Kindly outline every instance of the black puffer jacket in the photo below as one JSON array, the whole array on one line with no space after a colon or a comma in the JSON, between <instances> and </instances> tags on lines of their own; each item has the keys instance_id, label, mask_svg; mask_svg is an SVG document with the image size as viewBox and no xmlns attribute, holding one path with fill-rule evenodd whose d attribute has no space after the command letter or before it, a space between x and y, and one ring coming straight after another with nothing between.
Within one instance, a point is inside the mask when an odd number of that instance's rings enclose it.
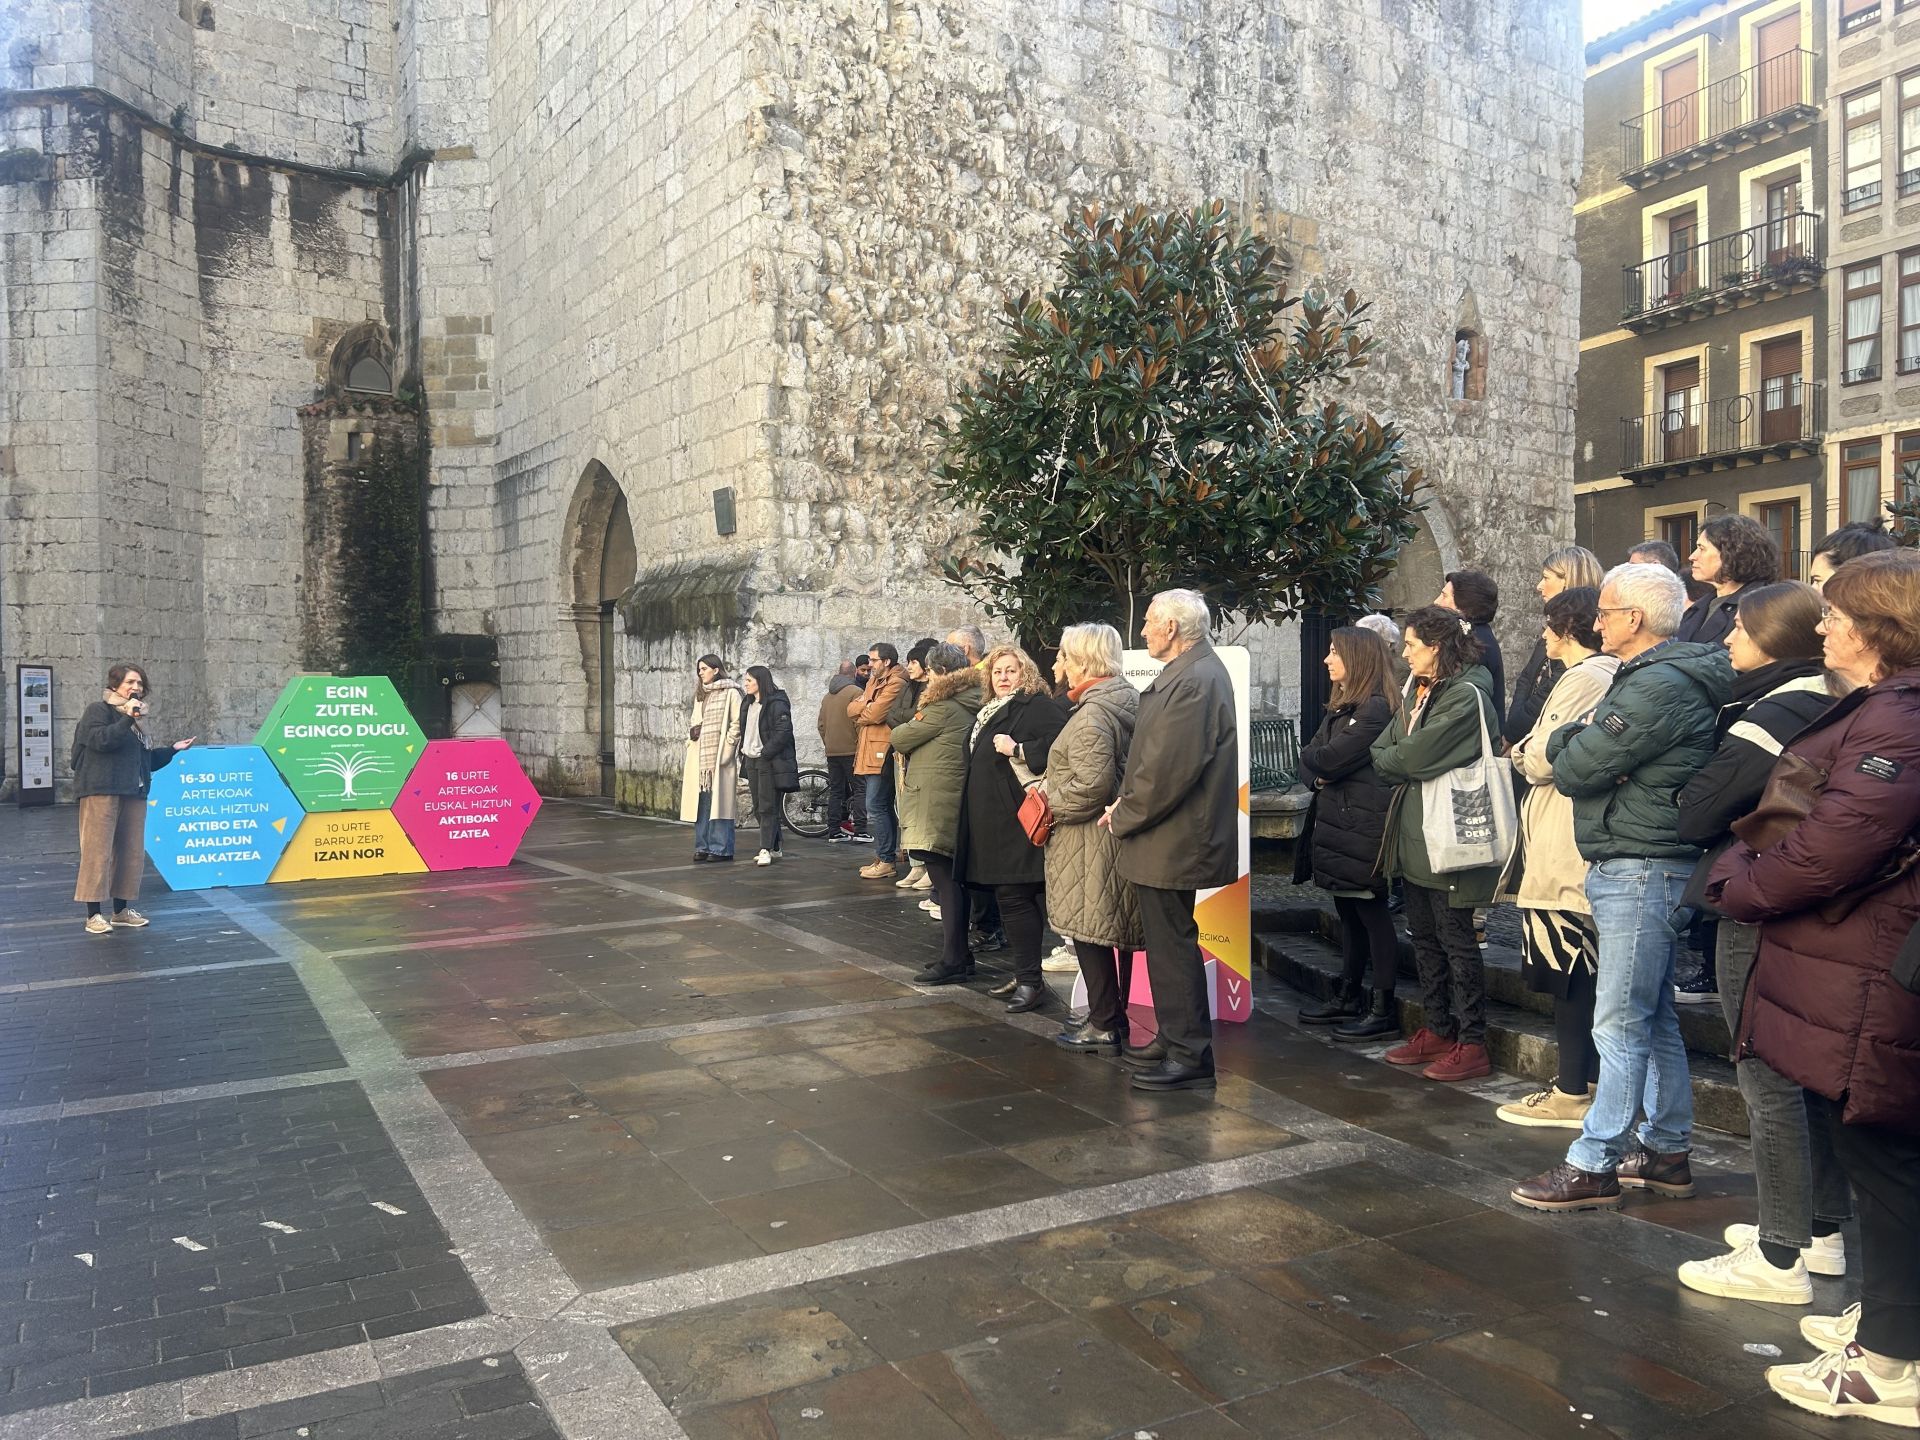
<instances>
[{"instance_id":1,"label":"black puffer jacket","mask_svg":"<svg viewBox=\"0 0 1920 1440\"><path fill-rule=\"evenodd\" d=\"M799 787L796 749L789 696L784 691L776 689L762 699L758 710L762 760L769 765L776 793L796 792Z\"/></svg>"},{"instance_id":2,"label":"black puffer jacket","mask_svg":"<svg viewBox=\"0 0 1920 1440\"><path fill-rule=\"evenodd\" d=\"M1732 841L1730 825L1755 809L1776 761L1788 743L1830 707L1834 700L1821 663L1813 659L1778 660L1756 670L1735 675L1731 701L1721 709L1717 725L1718 744L1711 758L1677 794L1680 840L1707 849L1692 875L1683 903L1708 911L1704 893L1712 866Z\"/></svg>"},{"instance_id":3,"label":"black puffer jacket","mask_svg":"<svg viewBox=\"0 0 1920 1440\"><path fill-rule=\"evenodd\" d=\"M1384 884L1380 863L1384 828L1394 789L1378 777L1373 769L1371 747L1391 721L1393 711L1386 697L1375 695L1356 705L1350 703L1328 711L1314 737L1302 748L1299 768L1302 781L1315 789L1312 855L1314 883L1331 891L1379 890Z\"/></svg>"},{"instance_id":4,"label":"black puffer jacket","mask_svg":"<svg viewBox=\"0 0 1920 1440\"><path fill-rule=\"evenodd\" d=\"M1015 695L983 725L977 722L969 746L955 850L955 879L977 886L1045 883L1044 850L1031 844L1017 818L1026 791L1008 758L996 753L994 736L1005 733L1014 740L1029 771L1044 772L1052 744L1067 721L1067 713L1050 695L1024 693Z\"/></svg>"},{"instance_id":5,"label":"black puffer jacket","mask_svg":"<svg viewBox=\"0 0 1920 1440\"><path fill-rule=\"evenodd\" d=\"M1514 684L1501 735L1511 747L1524 740L1533 727L1549 695L1567 667L1561 662L1547 657L1544 639L1538 641Z\"/></svg>"},{"instance_id":6,"label":"black puffer jacket","mask_svg":"<svg viewBox=\"0 0 1920 1440\"><path fill-rule=\"evenodd\" d=\"M1732 629L1741 596L1761 582L1751 582L1724 596L1709 594L1689 606L1674 637L1678 641L1706 644L1723 644Z\"/></svg>"}]
</instances>

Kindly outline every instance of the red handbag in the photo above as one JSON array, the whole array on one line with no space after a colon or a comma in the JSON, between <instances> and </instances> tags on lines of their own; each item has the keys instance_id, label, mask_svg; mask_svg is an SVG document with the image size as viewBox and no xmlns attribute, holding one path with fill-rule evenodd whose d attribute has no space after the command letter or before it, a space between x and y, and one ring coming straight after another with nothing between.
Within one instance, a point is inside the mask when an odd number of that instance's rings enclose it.
<instances>
[{"instance_id":1,"label":"red handbag","mask_svg":"<svg viewBox=\"0 0 1920 1440\"><path fill-rule=\"evenodd\" d=\"M1053 816L1049 802L1042 786L1035 785L1027 789L1018 811L1018 819L1030 843L1036 846L1043 846L1048 843L1053 825Z\"/></svg>"}]
</instances>

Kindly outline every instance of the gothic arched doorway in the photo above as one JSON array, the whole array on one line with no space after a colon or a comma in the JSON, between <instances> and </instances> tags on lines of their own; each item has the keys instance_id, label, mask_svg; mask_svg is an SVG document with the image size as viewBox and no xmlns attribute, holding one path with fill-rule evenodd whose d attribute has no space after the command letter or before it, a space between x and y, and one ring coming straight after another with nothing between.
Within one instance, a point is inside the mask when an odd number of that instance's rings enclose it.
<instances>
[{"instance_id":1,"label":"gothic arched doorway","mask_svg":"<svg viewBox=\"0 0 1920 1440\"><path fill-rule=\"evenodd\" d=\"M597 793L610 797L615 791L615 601L633 583L636 570L636 548L625 495L606 467L595 460L586 467L570 505L566 529L572 618L578 633L585 684L581 731L589 767L597 771Z\"/></svg>"}]
</instances>

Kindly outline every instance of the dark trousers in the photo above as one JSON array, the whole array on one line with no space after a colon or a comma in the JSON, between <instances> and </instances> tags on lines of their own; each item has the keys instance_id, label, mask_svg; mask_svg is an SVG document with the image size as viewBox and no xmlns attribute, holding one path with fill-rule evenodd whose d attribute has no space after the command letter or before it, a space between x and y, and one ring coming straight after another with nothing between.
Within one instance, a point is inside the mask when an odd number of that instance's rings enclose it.
<instances>
[{"instance_id":1,"label":"dark trousers","mask_svg":"<svg viewBox=\"0 0 1920 1440\"><path fill-rule=\"evenodd\" d=\"M1476 941L1472 909L1452 907L1448 893L1407 882L1405 911L1423 995L1426 1027L1442 1039L1473 1045L1484 1045L1486 1025L1485 965Z\"/></svg>"},{"instance_id":2,"label":"dark trousers","mask_svg":"<svg viewBox=\"0 0 1920 1440\"><path fill-rule=\"evenodd\" d=\"M913 860L924 866L936 901L941 910L942 950L938 971L945 973L956 973L964 969L970 958L967 946L967 915L965 889L955 880L952 857L918 850L912 852Z\"/></svg>"},{"instance_id":3,"label":"dark trousers","mask_svg":"<svg viewBox=\"0 0 1920 1440\"><path fill-rule=\"evenodd\" d=\"M1001 911L994 888L989 887L969 887L968 892L972 927L986 936L1002 930L1003 926Z\"/></svg>"},{"instance_id":4,"label":"dark trousers","mask_svg":"<svg viewBox=\"0 0 1920 1440\"><path fill-rule=\"evenodd\" d=\"M853 774L854 755L827 756L829 825L829 837L838 835L850 813L857 833L864 833L866 826L865 779Z\"/></svg>"},{"instance_id":5,"label":"dark trousers","mask_svg":"<svg viewBox=\"0 0 1920 1440\"><path fill-rule=\"evenodd\" d=\"M1589 1086L1597 1084L1599 1076L1599 1057L1592 1033L1597 994L1594 974L1577 966L1568 977L1566 995L1553 997L1558 1056L1556 1087L1564 1094L1584 1097Z\"/></svg>"},{"instance_id":6,"label":"dark trousers","mask_svg":"<svg viewBox=\"0 0 1920 1440\"><path fill-rule=\"evenodd\" d=\"M1857 1340L1862 1348L1895 1360L1920 1361L1920 1253L1914 1242L1920 1231L1920 1136L1880 1126L1842 1123L1840 1103L1808 1093L1808 1105L1826 1110L1837 1157L1853 1188L1861 1239L1862 1307Z\"/></svg>"},{"instance_id":7,"label":"dark trousers","mask_svg":"<svg viewBox=\"0 0 1920 1440\"><path fill-rule=\"evenodd\" d=\"M1334 906L1341 928L1343 955L1343 978L1356 988L1368 973L1370 964L1372 989L1391 996L1395 987L1398 962L1398 943L1386 896L1363 898L1335 895Z\"/></svg>"},{"instance_id":8,"label":"dark trousers","mask_svg":"<svg viewBox=\"0 0 1920 1440\"><path fill-rule=\"evenodd\" d=\"M771 761L765 757L744 757L742 761L747 777L759 832L760 848L777 854L781 849L781 796L776 787Z\"/></svg>"},{"instance_id":9,"label":"dark trousers","mask_svg":"<svg viewBox=\"0 0 1920 1440\"><path fill-rule=\"evenodd\" d=\"M1095 1029L1119 1032L1124 1041L1127 1037L1129 1025L1126 1002L1131 983L1132 952L1075 940L1074 948L1086 986L1088 1002L1088 1023Z\"/></svg>"},{"instance_id":10,"label":"dark trousers","mask_svg":"<svg viewBox=\"0 0 1920 1440\"><path fill-rule=\"evenodd\" d=\"M1042 984L1040 941L1045 927L1043 883L992 886L992 896L997 902L1016 977L1024 984Z\"/></svg>"},{"instance_id":11,"label":"dark trousers","mask_svg":"<svg viewBox=\"0 0 1920 1440\"><path fill-rule=\"evenodd\" d=\"M1181 1066L1212 1068L1211 1029L1204 964L1199 947L1197 923L1193 913L1195 891L1135 886L1142 917L1148 970L1159 1038L1166 1043L1168 1059Z\"/></svg>"}]
</instances>

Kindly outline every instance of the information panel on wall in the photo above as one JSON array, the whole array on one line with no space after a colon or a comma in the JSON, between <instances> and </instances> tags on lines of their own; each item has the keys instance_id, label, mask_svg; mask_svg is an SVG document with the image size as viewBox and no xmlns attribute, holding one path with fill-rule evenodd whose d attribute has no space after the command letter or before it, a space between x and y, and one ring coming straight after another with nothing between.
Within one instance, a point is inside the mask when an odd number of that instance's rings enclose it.
<instances>
[{"instance_id":1,"label":"information panel on wall","mask_svg":"<svg viewBox=\"0 0 1920 1440\"><path fill-rule=\"evenodd\" d=\"M54 754L52 692L52 668L44 665L20 664L17 668L16 701L17 752L19 759L18 804L23 807L54 804Z\"/></svg>"}]
</instances>

